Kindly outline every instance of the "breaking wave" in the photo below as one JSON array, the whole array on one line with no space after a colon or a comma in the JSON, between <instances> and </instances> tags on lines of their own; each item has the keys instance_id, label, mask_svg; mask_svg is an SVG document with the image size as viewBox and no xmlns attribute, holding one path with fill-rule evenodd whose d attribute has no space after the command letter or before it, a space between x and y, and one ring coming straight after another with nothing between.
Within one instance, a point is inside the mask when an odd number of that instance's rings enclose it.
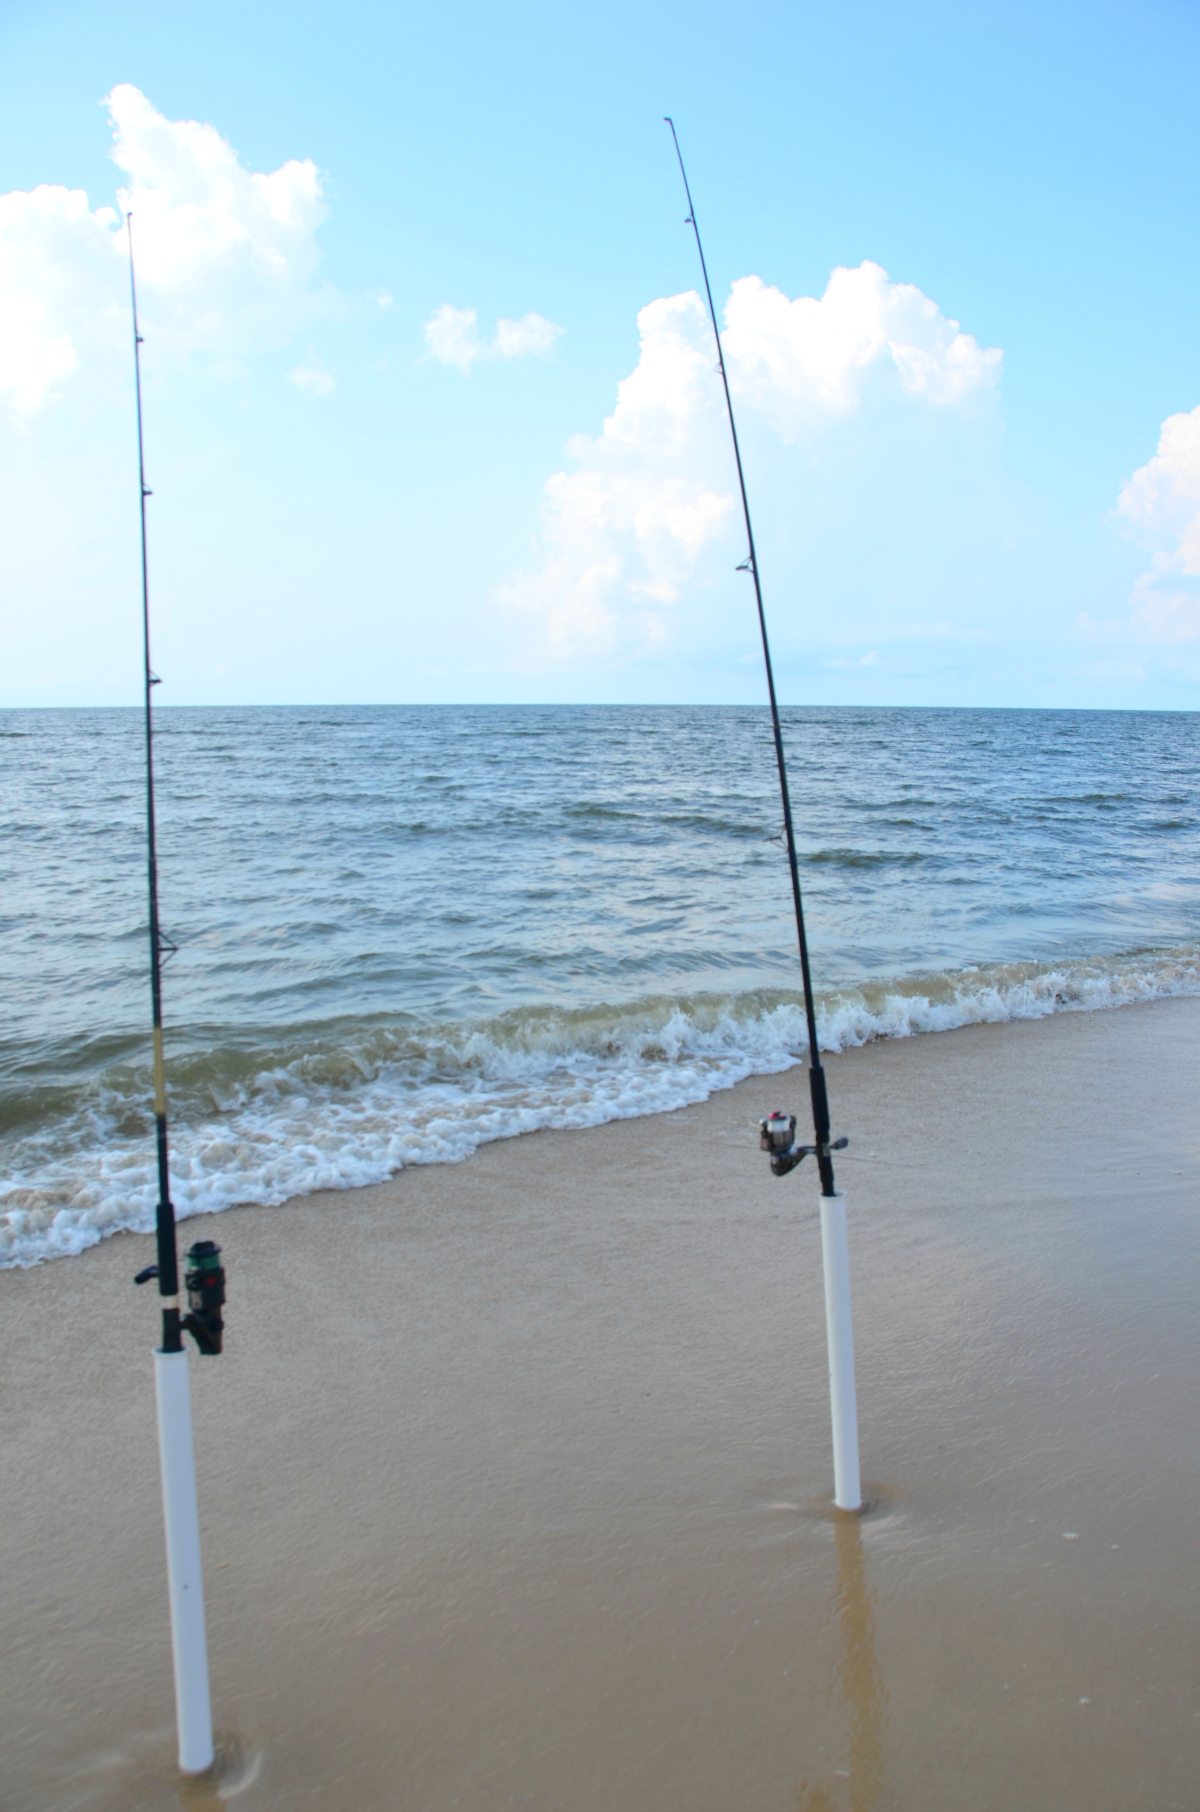
<instances>
[{"instance_id":1,"label":"breaking wave","mask_svg":"<svg viewBox=\"0 0 1200 1812\"><path fill-rule=\"evenodd\" d=\"M651 995L616 1007L521 1009L468 1023L418 1024L378 1016L289 1028L278 1034L177 1033L170 1065L173 1197L180 1218L240 1204L278 1205L294 1195L380 1182L407 1165L458 1161L489 1141L541 1129L584 1127L692 1104L749 1076L787 1070L807 1048L802 1005L798 994L762 989L725 994ZM82 1251L111 1232L152 1229L156 1196L148 1065L126 1053L28 1115L29 1130L10 1139L7 1177L0 1183L0 1266L23 1266ZM846 987L820 996L818 1022L821 1048L836 1051L870 1041L1200 993L1200 948L1189 947L1059 963L1008 963Z\"/></svg>"}]
</instances>

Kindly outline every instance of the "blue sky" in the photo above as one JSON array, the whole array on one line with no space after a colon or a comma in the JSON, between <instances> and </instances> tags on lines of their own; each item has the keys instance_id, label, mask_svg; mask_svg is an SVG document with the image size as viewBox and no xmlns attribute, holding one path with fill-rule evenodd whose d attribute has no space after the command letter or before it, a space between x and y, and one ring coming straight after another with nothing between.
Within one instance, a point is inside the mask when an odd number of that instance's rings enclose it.
<instances>
[{"instance_id":1,"label":"blue sky","mask_svg":"<svg viewBox=\"0 0 1200 1812\"><path fill-rule=\"evenodd\" d=\"M9 0L0 18L5 94L0 116L0 605L4 620L0 704L120 704L136 697L138 601L132 396L115 221L96 214L132 188L143 283L155 653L164 703L437 700L750 700L763 696L733 483L702 320L686 299L699 279L663 113L679 125L721 309L730 306L730 354L783 697L796 702L1194 707L1200 700L1200 359L1195 102L1200 13L1193 4L588 6L29 5Z\"/></svg>"}]
</instances>

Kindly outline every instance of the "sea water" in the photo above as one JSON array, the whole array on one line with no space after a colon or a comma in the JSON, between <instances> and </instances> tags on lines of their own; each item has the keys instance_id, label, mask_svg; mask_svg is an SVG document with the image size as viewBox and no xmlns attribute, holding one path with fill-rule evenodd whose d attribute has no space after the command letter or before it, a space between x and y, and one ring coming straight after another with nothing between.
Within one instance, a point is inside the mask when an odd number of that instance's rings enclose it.
<instances>
[{"instance_id":1,"label":"sea water","mask_svg":"<svg viewBox=\"0 0 1200 1812\"><path fill-rule=\"evenodd\" d=\"M798 962L768 714L755 707L520 707L161 708L156 718L162 920L176 951L164 970L174 1201L180 1215L378 1181L407 1164L455 1161L486 1141L540 1128L582 1126L691 1103L748 1075L786 1070L806 1048ZM823 1046L831 1048L965 1025L1200 991L1200 721L1195 714L788 708L784 721ZM156 1193L150 1097L142 724L137 710L0 712L0 774L4 804L3 1023L0 1033L0 1264L78 1252L110 1231L152 1226Z\"/></svg>"}]
</instances>

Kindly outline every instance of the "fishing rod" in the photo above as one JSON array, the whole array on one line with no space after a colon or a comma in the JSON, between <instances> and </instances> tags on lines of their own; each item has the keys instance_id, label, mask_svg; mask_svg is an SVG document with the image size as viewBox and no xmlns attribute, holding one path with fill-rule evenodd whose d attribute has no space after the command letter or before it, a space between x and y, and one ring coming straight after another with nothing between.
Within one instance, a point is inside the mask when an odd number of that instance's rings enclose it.
<instances>
[{"instance_id":1,"label":"fishing rod","mask_svg":"<svg viewBox=\"0 0 1200 1812\"><path fill-rule=\"evenodd\" d=\"M801 968L809 1054L808 1072L814 1133L813 1145L795 1144L796 1117L779 1111L762 1119L760 1144L769 1154L773 1175L785 1176L808 1155L816 1156L821 1188L821 1221L834 1452L835 1502L840 1509L855 1511L862 1509L845 1198L836 1188L832 1153L848 1146L845 1136L832 1141L826 1078L821 1060L785 752L758 563L741 452L722 342L696 212L674 122L667 115L689 209L685 224L692 228L699 258L732 441L748 547L747 557L736 570L748 572L753 580L769 698Z\"/></svg>"},{"instance_id":2,"label":"fishing rod","mask_svg":"<svg viewBox=\"0 0 1200 1812\"><path fill-rule=\"evenodd\" d=\"M220 1249L211 1242L197 1242L188 1252L189 1269L185 1279L189 1293L189 1313L180 1315L175 1213L170 1196L168 1128L164 1054L162 969L165 959L176 953L177 945L162 932L159 905L153 737L152 689L160 682L151 665L146 501L153 493L146 484L140 360L143 337L139 330L131 213L127 217L137 428L143 641L145 783L154 1104L158 1189L156 1212L157 1263L137 1274L136 1283L158 1279L162 1318L162 1353L182 1352L182 1331L191 1333L203 1355L216 1355L222 1350L224 1277L215 1261Z\"/></svg>"},{"instance_id":3,"label":"fishing rod","mask_svg":"<svg viewBox=\"0 0 1200 1812\"><path fill-rule=\"evenodd\" d=\"M826 1082L819 1049L812 981L785 752L756 549L740 447L720 333L694 204L674 123L669 116L664 120L670 127L689 208L686 224L692 226L702 271L709 318L712 324L732 441L749 552L737 571L747 571L753 580L769 698L800 959L809 1051L809 1080L815 1141L814 1146L794 1146L795 1119L777 1114L763 1121L763 1144L772 1154L771 1168L775 1175L785 1175L808 1155L816 1155L823 1196L837 1195L831 1151L846 1148L848 1139L830 1140L831 1125Z\"/></svg>"},{"instance_id":4,"label":"fishing rod","mask_svg":"<svg viewBox=\"0 0 1200 1812\"><path fill-rule=\"evenodd\" d=\"M164 954L174 954L175 945L164 940L159 913L156 814L153 755L152 689L159 681L151 666L146 503L152 492L146 484L140 362L143 339L139 330L131 214L127 216L137 427L143 643L145 795L149 912L149 935L155 1132L158 1184L156 1215L157 1265L138 1275L143 1282L157 1276L162 1313L162 1352L182 1351L175 1216L170 1196L168 1134L163 1035L162 972Z\"/></svg>"},{"instance_id":5,"label":"fishing rod","mask_svg":"<svg viewBox=\"0 0 1200 1812\"><path fill-rule=\"evenodd\" d=\"M159 906L153 739L152 688L159 683L151 664L146 500L153 494L146 483L140 362L143 339L139 329L131 213L127 217L137 425L143 632L145 777L154 1107L158 1189L156 1212L156 1262L135 1275L137 1285L157 1278L162 1321L162 1345L155 1352L157 1414L164 1508L180 1769L187 1774L205 1773L214 1762L188 1365L182 1334L190 1332L203 1356L222 1352L225 1273L220 1264L220 1248L210 1240L198 1241L189 1249L185 1274L189 1311L181 1316L175 1215L170 1193L168 1126L163 1034L162 966L177 947L162 931Z\"/></svg>"}]
</instances>

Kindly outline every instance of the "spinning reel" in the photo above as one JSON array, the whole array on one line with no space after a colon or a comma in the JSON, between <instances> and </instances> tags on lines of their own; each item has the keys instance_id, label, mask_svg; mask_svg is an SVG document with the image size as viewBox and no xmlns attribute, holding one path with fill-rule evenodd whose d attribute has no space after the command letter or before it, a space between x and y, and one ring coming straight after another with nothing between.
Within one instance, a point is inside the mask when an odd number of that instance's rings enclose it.
<instances>
[{"instance_id":1,"label":"spinning reel","mask_svg":"<svg viewBox=\"0 0 1200 1812\"><path fill-rule=\"evenodd\" d=\"M849 1144L848 1138L842 1137L823 1146L814 1144L795 1145L796 1117L777 1110L760 1121L760 1148L770 1153L770 1166L773 1176L782 1177L798 1166L807 1155L824 1156L831 1152L845 1149Z\"/></svg>"}]
</instances>

